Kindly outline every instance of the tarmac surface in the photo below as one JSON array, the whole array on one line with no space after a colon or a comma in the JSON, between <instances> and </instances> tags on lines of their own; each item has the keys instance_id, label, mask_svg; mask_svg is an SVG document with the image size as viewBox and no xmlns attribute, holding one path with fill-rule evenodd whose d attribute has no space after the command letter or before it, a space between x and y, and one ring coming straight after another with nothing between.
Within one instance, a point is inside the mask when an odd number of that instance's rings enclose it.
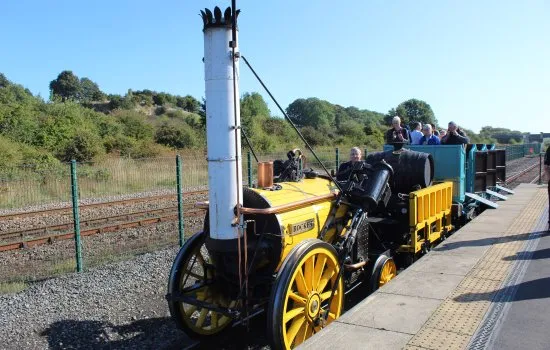
<instances>
[{"instance_id":1,"label":"tarmac surface","mask_svg":"<svg viewBox=\"0 0 550 350\"><path fill-rule=\"evenodd\" d=\"M548 229L548 198L546 186L523 184L515 188L515 194L509 195L507 200L498 202L500 208L487 210L400 274L388 284L365 299L327 327L301 345L298 349L527 349L550 349L550 233Z\"/></svg>"}]
</instances>

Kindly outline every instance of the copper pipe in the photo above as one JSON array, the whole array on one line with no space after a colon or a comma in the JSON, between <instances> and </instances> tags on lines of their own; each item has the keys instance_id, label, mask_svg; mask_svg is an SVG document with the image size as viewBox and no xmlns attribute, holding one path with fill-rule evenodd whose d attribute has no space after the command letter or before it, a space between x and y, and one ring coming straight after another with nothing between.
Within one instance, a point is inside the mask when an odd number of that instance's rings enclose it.
<instances>
[{"instance_id":1,"label":"copper pipe","mask_svg":"<svg viewBox=\"0 0 550 350\"><path fill-rule=\"evenodd\" d=\"M362 267L366 265L367 261L363 261L353 264L345 264L344 267L347 271L353 271L357 270Z\"/></svg>"},{"instance_id":2,"label":"copper pipe","mask_svg":"<svg viewBox=\"0 0 550 350\"><path fill-rule=\"evenodd\" d=\"M336 198L336 193L330 193L325 195L313 197L289 203L274 207L262 209L242 207L241 210L241 214L258 214L262 215L277 214L284 212L290 211L304 207L310 205L315 204ZM207 201L205 202L198 202L194 205L198 208L204 209L208 209L209 202Z\"/></svg>"}]
</instances>

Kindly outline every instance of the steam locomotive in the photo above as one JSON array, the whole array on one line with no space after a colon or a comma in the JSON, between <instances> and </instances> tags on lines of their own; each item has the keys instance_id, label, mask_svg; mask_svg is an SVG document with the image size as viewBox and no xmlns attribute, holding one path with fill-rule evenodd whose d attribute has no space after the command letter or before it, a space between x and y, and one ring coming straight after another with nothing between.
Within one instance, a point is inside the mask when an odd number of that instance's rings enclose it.
<instances>
[{"instance_id":1,"label":"steam locomotive","mask_svg":"<svg viewBox=\"0 0 550 350\"><path fill-rule=\"evenodd\" d=\"M250 188L242 186L241 146L237 80L239 58L235 26L238 13L229 8L223 13L217 6L213 11L201 11L204 26L208 164L209 182L209 201L197 204L206 210L204 229L187 240L175 258L169 277L167 299L171 314L178 327L193 338L209 338L220 334L235 324L247 322L260 313L267 314L267 330L273 349L292 349L339 317L343 311L345 294L356 288L378 289L397 275L397 267L405 267L452 232L454 225L468 213L469 203L456 201L464 189L456 190L457 183L454 178L437 178L439 166L432 153L401 148L370 154L365 161L355 163L343 179L337 180L332 175L302 169L303 154L298 150L289 151L287 159L259 164L258 184ZM466 158L457 161L466 170Z\"/></svg>"}]
</instances>

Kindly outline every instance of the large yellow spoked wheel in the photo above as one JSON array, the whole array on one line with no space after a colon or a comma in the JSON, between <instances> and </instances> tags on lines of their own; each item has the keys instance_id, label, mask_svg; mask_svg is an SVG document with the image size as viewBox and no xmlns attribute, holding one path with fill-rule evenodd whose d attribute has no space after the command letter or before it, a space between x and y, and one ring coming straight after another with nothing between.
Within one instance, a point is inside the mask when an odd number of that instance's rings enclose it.
<instances>
[{"instance_id":1,"label":"large yellow spoked wheel","mask_svg":"<svg viewBox=\"0 0 550 350\"><path fill-rule=\"evenodd\" d=\"M343 309L344 293L342 278L338 278L339 264L335 249L329 244L316 239L306 240L293 249L288 255L279 271L275 284L272 290L268 311L268 333L271 337L271 341L273 349L291 349L297 346L340 316ZM333 287L335 287L335 291L331 298Z\"/></svg>"},{"instance_id":2,"label":"large yellow spoked wheel","mask_svg":"<svg viewBox=\"0 0 550 350\"><path fill-rule=\"evenodd\" d=\"M371 279L371 287L372 291L374 291L381 287L385 285L392 279L397 276L397 270L395 262L393 258L383 254L378 257L373 268L373 273Z\"/></svg>"},{"instance_id":3,"label":"large yellow spoked wheel","mask_svg":"<svg viewBox=\"0 0 550 350\"><path fill-rule=\"evenodd\" d=\"M235 302L228 299L214 283L214 275L212 270L207 266L211 263L209 255L204 244L206 233L200 232L189 239L180 250L173 264L170 275L168 289L170 297L168 303L171 314L178 327L184 331L187 335L193 338L201 338L218 334L231 324L232 319L220 313L178 300L177 296L183 296L220 307L235 307Z\"/></svg>"}]
</instances>

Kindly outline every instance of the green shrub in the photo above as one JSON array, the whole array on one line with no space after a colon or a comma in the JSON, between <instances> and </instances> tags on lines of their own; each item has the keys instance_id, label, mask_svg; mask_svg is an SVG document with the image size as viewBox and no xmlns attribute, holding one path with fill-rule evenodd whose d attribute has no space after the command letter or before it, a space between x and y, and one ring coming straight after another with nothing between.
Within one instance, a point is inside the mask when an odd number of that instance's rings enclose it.
<instances>
[{"instance_id":1,"label":"green shrub","mask_svg":"<svg viewBox=\"0 0 550 350\"><path fill-rule=\"evenodd\" d=\"M148 122L146 117L144 114L134 111L130 111L126 110L124 111L120 111L114 115L122 125L123 133L125 135L140 140L151 139L153 135L153 129L152 125Z\"/></svg>"},{"instance_id":2,"label":"green shrub","mask_svg":"<svg viewBox=\"0 0 550 350\"><path fill-rule=\"evenodd\" d=\"M158 129L155 135L155 139L157 143L176 148L180 149L183 148L189 148L197 146L199 142L197 137L193 129L185 124L176 125L164 122Z\"/></svg>"},{"instance_id":3,"label":"green shrub","mask_svg":"<svg viewBox=\"0 0 550 350\"><path fill-rule=\"evenodd\" d=\"M99 136L87 130L79 130L62 148L58 155L59 158L64 161L70 161L73 159L79 162L91 161L95 157L105 152L102 146L101 140Z\"/></svg>"}]
</instances>

